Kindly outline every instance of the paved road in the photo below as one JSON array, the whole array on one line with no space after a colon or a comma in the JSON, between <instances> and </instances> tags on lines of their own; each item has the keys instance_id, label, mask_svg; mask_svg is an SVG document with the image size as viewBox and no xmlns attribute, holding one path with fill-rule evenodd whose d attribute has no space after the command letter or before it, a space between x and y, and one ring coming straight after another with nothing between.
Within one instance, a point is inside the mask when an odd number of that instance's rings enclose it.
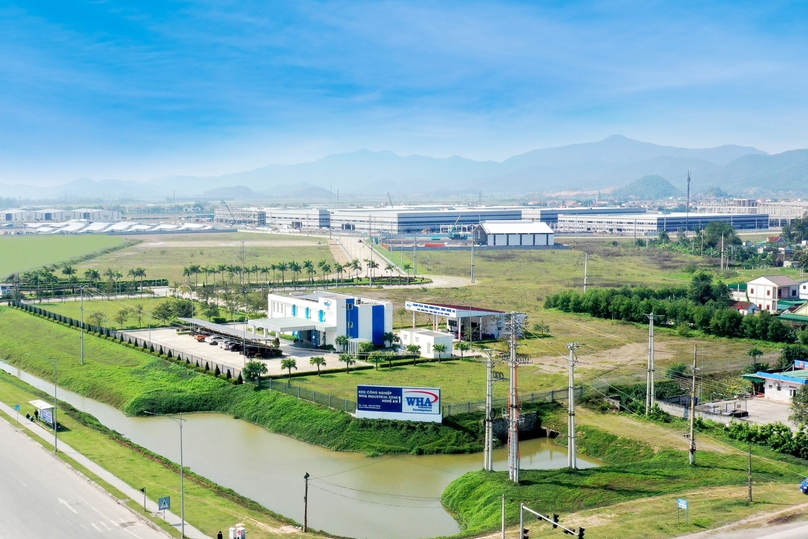
<instances>
[{"instance_id":1,"label":"paved road","mask_svg":"<svg viewBox=\"0 0 808 539\"><path fill-rule=\"evenodd\" d=\"M802 523L792 523L781 525L766 525L765 527L734 531L724 531L718 530L710 532L703 532L699 534L684 536L677 539L805 539L808 535L808 524Z\"/></svg>"},{"instance_id":2,"label":"paved road","mask_svg":"<svg viewBox=\"0 0 808 539\"><path fill-rule=\"evenodd\" d=\"M106 537L126 539L165 539L166 535L153 529L141 521L127 508L120 505L112 498L84 479L25 435L15 429L4 420L0 420L0 539L24 537L74 539L85 539L89 537Z\"/></svg>"}]
</instances>

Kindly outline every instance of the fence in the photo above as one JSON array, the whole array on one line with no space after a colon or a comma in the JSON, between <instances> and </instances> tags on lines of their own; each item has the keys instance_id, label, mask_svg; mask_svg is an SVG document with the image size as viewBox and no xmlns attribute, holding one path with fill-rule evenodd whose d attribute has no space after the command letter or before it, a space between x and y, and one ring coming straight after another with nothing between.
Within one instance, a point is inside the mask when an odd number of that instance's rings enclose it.
<instances>
[{"instance_id":1,"label":"fence","mask_svg":"<svg viewBox=\"0 0 808 539\"><path fill-rule=\"evenodd\" d=\"M43 316L55 321L79 328L83 327L85 331L95 332L108 337L115 338L138 347L151 350L160 354L169 355L179 361L187 361L192 365L204 368L207 364L209 371L214 372L217 366L221 374L226 376L229 371L231 378L237 378L241 372L239 368L217 362L160 344L156 344L146 339L102 326L88 324L64 315L47 310L40 307L19 301L14 301L11 305L31 313Z\"/></svg>"},{"instance_id":2,"label":"fence","mask_svg":"<svg viewBox=\"0 0 808 539\"><path fill-rule=\"evenodd\" d=\"M261 386L266 387L272 390L280 391L289 395L295 396L300 399L316 403L330 408L344 411L348 413L354 413L356 410L356 402L298 386L291 385L287 382L282 382L277 380L267 379L261 381Z\"/></svg>"},{"instance_id":3,"label":"fence","mask_svg":"<svg viewBox=\"0 0 808 539\"><path fill-rule=\"evenodd\" d=\"M568 400L568 389L564 388L545 392L524 394L519 397L521 404L564 401ZM444 417L476 412L484 412L485 408L485 401L474 401L465 403L449 404L442 405L442 409ZM494 410L506 408L508 404L508 398L494 398L492 402L492 407ZM583 395L583 386L578 386L574 389L576 398L580 399Z\"/></svg>"}]
</instances>

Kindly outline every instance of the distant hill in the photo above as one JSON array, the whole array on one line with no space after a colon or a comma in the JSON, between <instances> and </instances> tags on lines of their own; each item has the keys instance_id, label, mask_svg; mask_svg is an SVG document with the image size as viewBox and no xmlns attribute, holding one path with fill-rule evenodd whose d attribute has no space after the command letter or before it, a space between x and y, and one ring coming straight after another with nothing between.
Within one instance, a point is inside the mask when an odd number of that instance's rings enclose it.
<instances>
[{"instance_id":1,"label":"distant hill","mask_svg":"<svg viewBox=\"0 0 808 539\"><path fill-rule=\"evenodd\" d=\"M203 193L202 197L204 198L226 200L243 200L248 199L263 198L262 195L245 186L233 186L231 187L219 187Z\"/></svg>"},{"instance_id":2,"label":"distant hill","mask_svg":"<svg viewBox=\"0 0 808 539\"><path fill-rule=\"evenodd\" d=\"M316 199L335 198L339 190L342 202L370 196L386 198L386 192L399 201L459 195L542 193L581 190L601 190L624 186L634 179L655 176L666 178L673 187L683 192L688 171L692 178L692 192L701 193L713 185L735 194L798 192L808 194L808 150L797 150L771 155L754 148L730 145L704 149L692 149L658 145L615 135L596 142L533 150L502 161L477 161L458 156L436 158L417 155L401 156L389 151L362 150L330 155L314 161L292 165L270 165L252 170L210 177L176 176L159 178L142 183L107 180L100 182L85 179L49 188L24 188L0 185L0 195L17 197L33 192L41 198L60 198L94 194L111 199L129 197L164 199L176 193L176 197L196 197L219 188L248 189L259 197Z\"/></svg>"},{"instance_id":3,"label":"distant hill","mask_svg":"<svg viewBox=\"0 0 808 539\"><path fill-rule=\"evenodd\" d=\"M685 194L675 187L666 179L657 175L649 175L636 180L624 187L616 190L612 192L612 198L619 199L656 200L667 198L683 196Z\"/></svg>"}]
</instances>

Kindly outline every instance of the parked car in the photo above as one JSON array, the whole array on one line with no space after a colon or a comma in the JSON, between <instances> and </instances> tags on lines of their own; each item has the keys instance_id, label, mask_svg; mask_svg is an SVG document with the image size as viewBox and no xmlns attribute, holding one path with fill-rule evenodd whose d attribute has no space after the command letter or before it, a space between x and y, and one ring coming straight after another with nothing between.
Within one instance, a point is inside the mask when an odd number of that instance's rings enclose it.
<instances>
[{"instance_id":1,"label":"parked car","mask_svg":"<svg viewBox=\"0 0 808 539\"><path fill-rule=\"evenodd\" d=\"M800 483L799 487L803 494L808 494L808 478L806 478Z\"/></svg>"},{"instance_id":2,"label":"parked car","mask_svg":"<svg viewBox=\"0 0 808 539\"><path fill-rule=\"evenodd\" d=\"M209 343L214 342L212 341L218 337L211 335L209 335L204 338L204 342Z\"/></svg>"},{"instance_id":3,"label":"parked car","mask_svg":"<svg viewBox=\"0 0 808 539\"><path fill-rule=\"evenodd\" d=\"M209 335L207 334L199 334L194 336L197 341L200 342L204 342Z\"/></svg>"},{"instance_id":4,"label":"parked car","mask_svg":"<svg viewBox=\"0 0 808 539\"><path fill-rule=\"evenodd\" d=\"M214 346L219 344L223 339L222 337L214 337L210 340L206 339L206 343L207 341L209 344Z\"/></svg>"}]
</instances>

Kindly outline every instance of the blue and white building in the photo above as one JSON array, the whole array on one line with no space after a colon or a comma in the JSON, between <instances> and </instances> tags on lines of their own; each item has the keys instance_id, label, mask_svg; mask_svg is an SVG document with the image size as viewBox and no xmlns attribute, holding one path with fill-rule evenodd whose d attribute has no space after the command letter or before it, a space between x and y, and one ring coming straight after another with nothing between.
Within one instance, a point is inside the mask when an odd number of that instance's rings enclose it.
<instances>
[{"instance_id":1,"label":"blue and white building","mask_svg":"<svg viewBox=\"0 0 808 539\"><path fill-rule=\"evenodd\" d=\"M250 321L251 326L277 332L290 334L318 346L335 345L336 338L341 335L346 335L353 343L369 341L376 345L384 345L384 333L392 332L393 314L392 302L326 292L315 292L311 293L287 295L268 294L268 319Z\"/></svg>"}]
</instances>

